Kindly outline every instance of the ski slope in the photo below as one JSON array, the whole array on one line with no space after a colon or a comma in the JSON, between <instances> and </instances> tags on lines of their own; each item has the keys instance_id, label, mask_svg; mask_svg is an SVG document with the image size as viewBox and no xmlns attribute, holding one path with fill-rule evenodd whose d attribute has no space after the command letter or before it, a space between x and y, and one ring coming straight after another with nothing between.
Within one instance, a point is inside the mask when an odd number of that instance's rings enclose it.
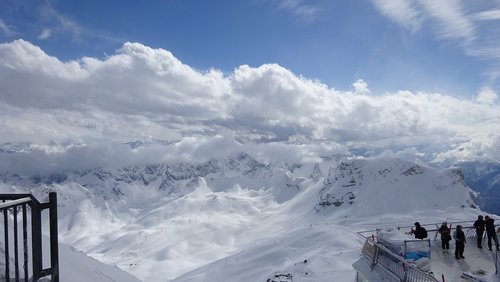
<instances>
[{"instance_id":1,"label":"ski slope","mask_svg":"<svg viewBox=\"0 0 500 282\"><path fill-rule=\"evenodd\" d=\"M48 191L58 191L60 216L59 229L61 241L104 263L117 266L144 281L266 281L276 276L297 281L354 281L355 272L351 265L358 259L364 240L357 235L358 231L397 226L410 226L417 220L421 222L466 221L475 219L482 212L476 208L459 172L454 169L437 169L394 158L360 158L328 160L318 164L306 164L292 168L286 165L265 165L254 162L247 156L241 156L218 165L201 165L202 173L184 165L175 167L176 179L168 189L158 189L158 185L166 181L151 174L141 176L135 168L121 171L119 177L112 171L99 171L98 177L93 178L93 174L70 175L61 183L34 186L0 185L2 192L26 192L27 188L39 197L44 197Z\"/></svg>"}]
</instances>

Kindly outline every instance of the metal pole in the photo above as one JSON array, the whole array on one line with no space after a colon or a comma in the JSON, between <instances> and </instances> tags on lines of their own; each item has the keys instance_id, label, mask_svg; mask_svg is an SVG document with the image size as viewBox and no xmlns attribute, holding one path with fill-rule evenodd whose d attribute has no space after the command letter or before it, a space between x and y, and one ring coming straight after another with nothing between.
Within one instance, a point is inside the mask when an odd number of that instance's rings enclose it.
<instances>
[{"instance_id":1,"label":"metal pole","mask_svg":"<svg viewBox=\"0 0 500 282\"><path fill-rule=\"evenodd\" d=\"M28 243L27 232L28 234L27 225L27 211L26 204L22 204L22 208L23 234L23 251L24 255L23 262L24 260L23 266L24 272L25 282L27 282L29 277L28 272Z\"/></svg>"},{"instance_id":2,"label":"metal pole","mask_svg":"<svg viewBox=\"0 0 500 282\"><path fill-rule=\"evenodd\" d=\"M31 226L32 236L32 254L33 266L32 264L33 270L33 281L37 281L40 277L42 269L42 254L41 219L41 211L40 206L36 203L32 201L31 210L32 210L31 214L32 220L31 219L32 228Z\"/></svg>"},{"instance_id":3,"label":"metal pole","mask_svg":"<svg viewBox=\"0 0 500 282\"><path fill-rule=\"evenodd\" d=\"M6 281L9 281L10 277L9 260L9 236L8 231L9 233L8 226L8 222L7 209L5 209L3 210L4 214L4 230L5 256L5 277Z\"/></svg>"},{"instance_id":4,"label":"metal pole","mask_svg":"<svg viewBox=\"0 0 500 282\"><path fill-rule=\"evenodd\" d=\"M13 207L13 215L14 223L13 221L14 227L14 249L15 269L15 281L19 281L19 268L18 239L18 216L17 218L18 210L18 206Z\"/></svg>"},{"instance_id":5,"label":"metal pole","mask_svg":"<svg viewBox=\"0 0 500 282\"><path fill-rule=\"evenodd\" d=\"M49 214L50 218L50 238L51 258L52 278L52 282L59 282L59 263L58 254L58 226L57 203L57 196L56 192L49 192L49 200L50 210Z\"/></svg>"}]
</instances>

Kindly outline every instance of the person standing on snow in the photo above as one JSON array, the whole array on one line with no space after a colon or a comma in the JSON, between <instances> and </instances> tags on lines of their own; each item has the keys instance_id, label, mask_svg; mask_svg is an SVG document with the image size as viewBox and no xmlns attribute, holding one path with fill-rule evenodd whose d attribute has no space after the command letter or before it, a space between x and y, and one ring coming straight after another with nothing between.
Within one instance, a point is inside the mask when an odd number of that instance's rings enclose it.
<instances>
[{"instance_id":1,"label":"person standing on snow","mask_svg":"<svg viewBox=\"0 0 500 282\"><path fill-rule=\"evenodd\" d=\"M473 225L475 228L477 239L477 247L481 249L482 249L482 241L485 228L485 221L483 220L483 216L479 215L477 220L475 221Z\"/></svg>"},{"instance_id":2,"label":"person standing on snow","mask_svg":"<svg viewBox=\"0 0 500 282\"><path fill-rule=\"evenodd\" d=\"M490 216L486 216L485 219L485 223L486 231L488 239L488 244L489 250L492 250L492 240L495 241L496 245L496 250L500 252L498 238L496 232L494 223L494 219L489 217Z\"/></svg>"},{"instance_id":3,"label":"person standing on snow","mask_svg":"<svg viewBox=\"0 0 500 282\"><path fill-rule=\"evenodd\" d=\"M451 231L449 227L447 226L447 222L443 222L441 226L438 231L441 234L442 250L449 249L449 243L452 238L451 237Z\"/></svg>"},{"instance_id":4,"label":"person standing on snow","mask_svg":"<svg viewBox=\"0 0 500 282\"><path fill-rule=\"evenodd\" d=\"M455 244L456 248L455 249L455 255L456 259L460 259L460 258L464 259L465 257L463 256L466 240L465 235L462 229L462 227L461 225L457 225L456 230L453 235L454 238L456 243Z\"/></svg>"}]
</instances>

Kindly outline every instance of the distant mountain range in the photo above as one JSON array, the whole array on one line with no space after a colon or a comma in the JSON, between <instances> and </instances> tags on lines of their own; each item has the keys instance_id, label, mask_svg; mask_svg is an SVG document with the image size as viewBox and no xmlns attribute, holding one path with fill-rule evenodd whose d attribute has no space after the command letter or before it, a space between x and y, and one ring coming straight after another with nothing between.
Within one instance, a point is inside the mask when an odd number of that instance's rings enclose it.
<instances>
[{"instance_id":1,"label":"distant mountain range","mask_svg":"<svg viewBox=\"0 0 500 282\"><path fill-rule=\"evenodd\" d=\"M378 221L387 217L405 221L414 221L415 213L430 214L432 219L454 217L474 212L476 205L466 185L482 187L476 191L478 203L492 207L486 196L498 194L498 164L461 163L459 167L438 169L419 163L388 157L361 158L345 154L333 154L322 158L320 162L303 164L278 162L264 163L246 153L236 153L227 157L196 163L168 162L109 168L99 167L82 170L30 175L0 171L0 192L31 192L40 198L46 197L48 191L57 191L59 202L59 228L62 241L106 263L116 264L145 281L199 281L192 277L203 277L204 281L227 281L229 273L233 281L264 281L276 274L276 267L290 272L297 277L309 272L297 269L297 261L304 261L304 254L318 262L327 259L323 244L330 244L334 250L340 234L351 234L355 222ZM347 225L336 227L337 235L332 237L327 226L311 231L312 227L325 222ZM11 145L3 148L2 154L15 154L21 150L30 150L28 145L18 147ZM346 235L349 242L349 256L356 256L358 249L351 246L359 243ZM133 150L140 149L143 143L134 143L129 146ZM247 272L248 265L252 265L261 271ZM315 264L299 264L315 271ZM246 261L247 265L239 264L239 260ZM468 174L476 177L468 181Z\"/></svg>"},{"instance_id":2,"label":"distant mountain range","mask_svg":"<svg viewBox=\"0 0 500 282\"><path fill-rule=\"evenodd\" d=\"M457 166L461 168L463 172L466 185L468 186L476 192L475 197L475 201L478 203L482 210L499 215L500 215L500 162L494 161L477 161L475 162L466 162L458 163Z\"/></svg>"}]
</instances>

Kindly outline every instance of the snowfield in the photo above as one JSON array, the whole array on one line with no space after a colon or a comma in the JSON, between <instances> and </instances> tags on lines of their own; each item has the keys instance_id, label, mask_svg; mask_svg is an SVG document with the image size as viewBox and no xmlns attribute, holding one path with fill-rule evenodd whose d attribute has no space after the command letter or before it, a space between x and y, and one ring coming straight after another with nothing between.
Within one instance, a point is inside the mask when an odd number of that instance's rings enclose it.
<instances>
[{"instance_id":1,"label":"snowfield","mask_svg":"<svg viewBox=\"0 0 500 282\"><path fill-rule=\"evenodd\" d=\"M295 281L354 281L355 272L351 265L358 259L364 240L355 232L385 227L410 226L416 221L423 223L438 223L444 221L466 221L476 219L478 214L484 214L475 206L459 169L437 169L395 158L351 158L325 159L323 163L298 165L259 163L249 155L239 154L231 158L194 165L184 164L165 164L117 169L100 169L66 174L55 181L51 175L34 182L32 177L4 176L1 192L31 192L41 199L50 191L58 192L60 241L104 263L117 266L144 281L266 281L276 276ZM71 278L87 275L80 272L68 273L71 249L64 247L61 252L61 269L62 281L76 281ZM112 279L116 281L135 281L133 277Z\"/></svg>"}]
</instances>

